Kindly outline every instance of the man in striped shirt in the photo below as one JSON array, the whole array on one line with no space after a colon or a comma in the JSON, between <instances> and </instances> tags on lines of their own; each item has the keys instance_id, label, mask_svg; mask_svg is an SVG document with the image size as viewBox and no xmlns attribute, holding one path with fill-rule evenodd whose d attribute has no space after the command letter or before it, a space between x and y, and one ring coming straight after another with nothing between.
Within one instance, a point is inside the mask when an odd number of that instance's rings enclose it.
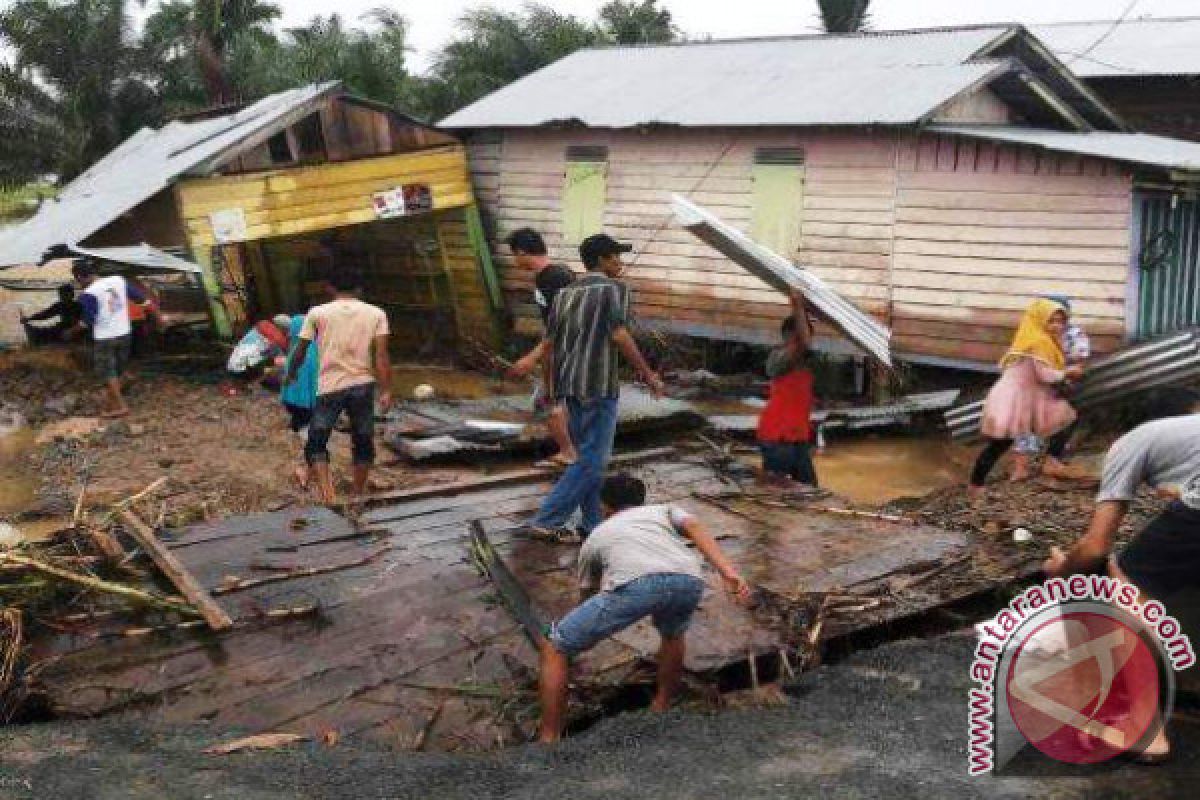
<instances>
[{"instance_id":1,"label":"man in striped shirt","mask_svg":"<svg viewBox=\"0 0 1200 800\"><path fill-rule=\"evenodd\" d=\"M546 341L555 385L555 396L567 403L571 438L578 451L578 460L566 469L531 523L535 532L561 539L564 527L577 508L582 512L582 533L586 536L602 519L599 492L611 453L616 428L619 387L617 350L633 365L657 397L665 391L661 378L649 367L626 326L630 301L629 289L616 280L624 271L620 256L633 248L602 233L584 239L578 250L588 273L557 293L547 323Z\"/></svg>"}]
</instances>

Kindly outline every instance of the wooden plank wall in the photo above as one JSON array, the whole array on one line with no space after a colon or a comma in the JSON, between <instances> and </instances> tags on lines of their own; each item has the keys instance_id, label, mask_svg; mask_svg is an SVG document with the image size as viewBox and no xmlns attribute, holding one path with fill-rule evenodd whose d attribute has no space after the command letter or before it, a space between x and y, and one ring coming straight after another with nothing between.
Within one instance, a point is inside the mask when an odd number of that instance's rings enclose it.
<instances>
[{"instance_id":1,"label":"wooden plank wall","mask_svg":"<svg viewBox=\"0 0 1200 800\"><path fill-rule=\"evenodd\" d=\"M1076 297L1076 309L1102 351L1114 345L1123 330L1131 177L1109 162L1040 154L1028 148L977 144L971 140L876 131L720 130L665 131L508 131L467 141L476 194L485 209L507 298L527 333L536 330L529 276L513 270L507 248L497 245L509 231L527 224L543 232L554 259L581 270L576 251L562 240L560 204L567 145L604 145L610 148L605 230L636 245L627 279L635 290L635 310L639 318L676 332L751 342L774 342L785 299L670 221L669 194L681 192L743 230L751 228L752 163L757 146L801 146L806 152L806 173L801 244L793 256L863 308L893 324L897 352L985 364L995 362L1030 297L1056 291Z\"/></svg>"},{"instance_id":2,"label":"wooden plank wall","mask_svg":"<svg viewBox=\"0 0 1200 800\"><path fill-rule=\"evenodd\" d=\"M487 214L506 293L526 332L536 328L531 301L531 278L514 270L507 249L499 244L510 230L527 225L542 231L554 259L581 271L575 247L562 239L560 203L567 145L608 145L609 159L605 230L636 245L627 279L634 289L638 318L679 332L749 341L773 341L786 307L784 298L671 222L669 198L672 191L685 194L742 229L750 229L753 157L757 146L799 146L806 151L805 228L799 252L790 255L811 264L837 287L875 313L886 311L886 273L890 246L880 224L891 226L893 149L885 136L871 137L865 150L848 136L788 131L775 132L713 131L656 132L652 137L635 132L580 131L576 132L531 131L467 141L476 194Z\"/></svg>"},{"instance_id":3,"label":"wooden plank wall","mask_svg":"<svg viewBox=\"0 0 1200 800\"><path fill-rule=\"evenodd\" d=\"M439 212L436 216L438 237L455 309L459 335L481 343L495 345L496 332L491 303L476 254L472 250L463 208Z\"/></svg>"},{"instance_id":4,"label":"wooden plank wall","mask_svg":"<svg viewBox=\"0 0 1200 800\"><path fill-rule=\"evenodd\" d=\"M179 207L193 247L214 244L209 215L217 210L240 208L246 216L248 240L291 235L374 221L373 194L406 183L426 183L432 188L434 210L462 207L473 201L463 147L457 145L412 153L307 167L279 169L261 173L190 180L177 187Z\"/></svg>"},{"instance_id":5,"label":"wooden plank wall","mask_svg":"<svg viewBox=\"0 0 1200 800\"><path fill-rule=\"evenodd\" d=\"M898 177L893 284L894 348L899 352L989 362L999 359L1023 308L1039 293L1059 293L1071 296L1076 317L1092 337L1097 351L1111 350L1124 334L1125 297L1130 257L1131 175L1115 163L957 137L925 135L902 141Z\"/></svg>"}]
</instances>

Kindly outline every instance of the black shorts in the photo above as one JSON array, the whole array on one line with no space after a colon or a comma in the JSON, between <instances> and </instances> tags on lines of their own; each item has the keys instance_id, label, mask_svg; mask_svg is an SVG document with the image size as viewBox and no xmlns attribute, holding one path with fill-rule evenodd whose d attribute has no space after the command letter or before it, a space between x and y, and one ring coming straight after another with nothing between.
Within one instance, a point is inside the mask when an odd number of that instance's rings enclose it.
<instances>
[{"instance_id":1,"label":"black shorts","mask_svg":"<svg viewBox=\"0 0 1200 800\"><path fill-rule=\"evenodd\" d=\"M1138 588L1155 598L1165 598L1185 588L1200 585L1200 510L1191 509L1180 502L1175 502L1153 519L1132 540L1117 557L1118 566Z\"/></svg>"}]
</instances>

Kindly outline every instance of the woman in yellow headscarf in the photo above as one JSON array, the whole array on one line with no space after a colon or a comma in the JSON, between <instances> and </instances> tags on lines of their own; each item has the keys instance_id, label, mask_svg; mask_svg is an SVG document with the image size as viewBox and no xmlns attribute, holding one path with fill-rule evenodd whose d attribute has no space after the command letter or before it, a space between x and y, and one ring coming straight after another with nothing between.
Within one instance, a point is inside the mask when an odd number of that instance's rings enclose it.
<instances>
[{"instance_id":1,"label":"woman in yellow headscarf","mask_svg":"<svg viewBox=\"0 0 1200 800\"><path fill-rule=\"evenodd\" d=\"M1047 438L1074 422L1075 412L1056 390L1057 385L1069 378L1078 378L1081 367L1067 367L1060 339L1066 326L1067 312L1063 305L1047 298L1039 298L1031 303L1025 312L1012 343L1000 362L1002 374L987 396L983 411L982 432L989 442L976 461L969 483L970 494L979 495L994 464L1012 445L1016 437L1027 433ZM1012 481L1028 478L1028 454L1016 453Z\"/></svg>"}]
</instances>

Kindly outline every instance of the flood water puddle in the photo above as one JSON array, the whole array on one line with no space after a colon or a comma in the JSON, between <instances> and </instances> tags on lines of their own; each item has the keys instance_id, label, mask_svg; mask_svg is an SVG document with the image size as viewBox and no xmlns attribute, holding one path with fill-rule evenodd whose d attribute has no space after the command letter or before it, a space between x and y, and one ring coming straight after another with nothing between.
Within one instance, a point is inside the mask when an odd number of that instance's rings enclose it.
<instances>
[{"instance_id":1,"label":"flood water puddle","mask_svg":"<svg viewBox=\"0 0 1200 800\"><path fill-rule=\"evenodd\" d=\"M925 438L890 436L871 437L851 439L830 439L825 450L815 456L815 464L821 486L856 503L880 505L899 498L921 496L941 488L963 482L974 455L971 449L939 438Z\"/></svg>"},{"instance_id":2,"label":"flood water puddle","mask_svg":"<svg viewBox=\"0 0 1200 800\"><path fill-rule=\"evenodd\" d=\"M34 500L36 488L36 478L29 466L28 456L34 445L34 434L31 428L21 427L9 432L0 432L0 517L11 515L26 510Z\"/></svg>"},{"instance_id":3,"label":"flood water puddle","mask_svg":"<svg viewBox=\"0 0 1200 800\"><path fill-rule=\"evenodd\" d=\"M436 398L446 400L479 399L495 396L528 393L532 390L529 381L512 381L474 371L451 368L410 365L393 365L392 370L392 389L397 400L413 399L413 392L416 387L424 384L433 387Z\"/></svg>"}]
</instances>

